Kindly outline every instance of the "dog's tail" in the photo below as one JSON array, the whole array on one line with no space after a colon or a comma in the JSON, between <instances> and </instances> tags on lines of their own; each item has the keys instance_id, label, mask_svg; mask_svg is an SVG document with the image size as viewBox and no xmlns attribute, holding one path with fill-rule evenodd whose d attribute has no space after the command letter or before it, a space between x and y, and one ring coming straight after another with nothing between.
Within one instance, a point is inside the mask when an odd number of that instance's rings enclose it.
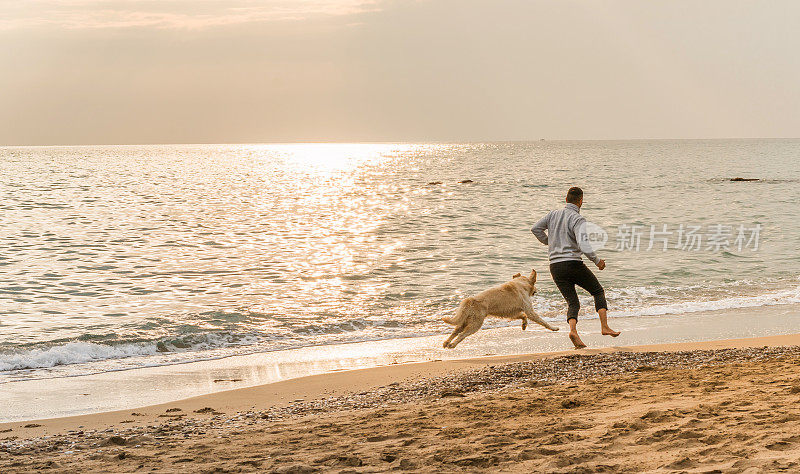
<instances>
[{"instance_id":1,"label":"dog's tail","mask_svg":"<svg viewBox=\"0 0 800 474\"><path fill-rule=\"evenodd\" d=\"M475 308L479 307L480 303L472 297L468 297L462 301L454 316L455 317L446 317L441 320L446 323L455 326L459 326L466 321L469 313Z\"/></svg>"}]
</instances>

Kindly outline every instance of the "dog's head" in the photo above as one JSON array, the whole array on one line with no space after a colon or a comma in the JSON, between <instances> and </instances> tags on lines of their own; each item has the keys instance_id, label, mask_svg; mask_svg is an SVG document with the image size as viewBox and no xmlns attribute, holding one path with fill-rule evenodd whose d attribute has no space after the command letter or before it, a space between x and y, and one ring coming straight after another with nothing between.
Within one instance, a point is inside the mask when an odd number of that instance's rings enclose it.
<instances>
[{"instance_id":1,"label":"dog's head","mask_svg":"<svg viewBox=\"0 0 800 474\"><path fill-rule=\"evenodd\" d=\"M520 278L526 280L530 288L528 293L532 296L536 291L535 284L537 274L534 268L529 277L525 277L518 273L512 276L512 279Z\"/></svg>"}]
</instances>

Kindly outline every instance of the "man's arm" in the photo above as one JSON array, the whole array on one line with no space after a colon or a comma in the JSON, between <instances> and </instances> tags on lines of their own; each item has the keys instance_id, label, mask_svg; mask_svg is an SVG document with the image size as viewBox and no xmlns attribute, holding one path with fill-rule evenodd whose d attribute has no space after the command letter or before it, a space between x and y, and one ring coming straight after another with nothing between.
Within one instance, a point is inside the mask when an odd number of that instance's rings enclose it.
<instances>
[{"instance_id":1,"label":"man's arm","mask_svg":"<svg viewBox=\"0 0 800 474\"><path fill-rule=\"evenodd\" d=\"M532 227L531 231L541 243L547 245L548 243L548 237L545 231L548 227L549 220L552 210L542 218Z\"/></svg>"}]
</instances>

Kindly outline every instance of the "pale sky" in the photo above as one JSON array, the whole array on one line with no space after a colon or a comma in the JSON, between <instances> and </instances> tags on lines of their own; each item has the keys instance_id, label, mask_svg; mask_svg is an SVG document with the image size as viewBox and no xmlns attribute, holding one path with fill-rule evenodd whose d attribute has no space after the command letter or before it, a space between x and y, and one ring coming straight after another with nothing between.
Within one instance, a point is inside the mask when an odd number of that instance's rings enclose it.
<instances>
[{"instance_id":1,"label":"pale sky","mask_svg":"<svg viewBox=\"0 0 800 474\"><path fill-rule=\"evenodd\" d=\"M0 0L0 145L45 144L204 143L323 141L432 141L558 139L800 137L800 5L799 1L673 0L546 0Z\"/></svg>"}]
</instances>

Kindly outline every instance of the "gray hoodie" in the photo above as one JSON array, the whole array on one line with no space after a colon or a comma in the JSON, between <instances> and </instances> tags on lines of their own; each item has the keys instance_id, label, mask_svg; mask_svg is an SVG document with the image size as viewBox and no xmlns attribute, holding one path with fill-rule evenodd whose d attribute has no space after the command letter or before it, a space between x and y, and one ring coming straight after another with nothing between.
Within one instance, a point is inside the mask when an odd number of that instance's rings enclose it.
<instances>
[{"instance_id":1,"label":"gray hoodie","mask_svg":"<svg viewBox=\"0 0 800 474\"><path fill-rule=\"evenodd\" d=\"M580 261L582 252L595 264L601 259L592 251L584 252L578 244L580 238L586 241L585 228L586 219L580 215L580 210L578 206L568 202L563 209L551 211L536 223L531 230L538 240L549 247L549 262L554 263L572 260Z\"/></svg>"}]
</instances>

